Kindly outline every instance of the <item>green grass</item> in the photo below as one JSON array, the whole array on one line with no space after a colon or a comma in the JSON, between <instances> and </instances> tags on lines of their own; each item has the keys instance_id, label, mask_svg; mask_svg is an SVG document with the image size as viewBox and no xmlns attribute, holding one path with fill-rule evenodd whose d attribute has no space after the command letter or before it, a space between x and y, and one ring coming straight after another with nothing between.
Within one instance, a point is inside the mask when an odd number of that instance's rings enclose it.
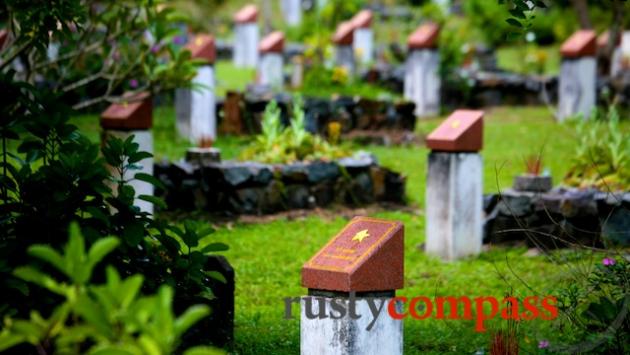
<instances>
[{"instance_id":1,"label":"green grass","mask_svg":"<svg viewBox=\"0 0 630 355\"><path fill-rule=\"evenodd\" d=\"M230 244L230 250L225 253L236 271L235 354L293 354L299 352L299 320L283 320L284 309L283 298L305 295L307 291L300 286L300 267L348 221L341 218L328 219L313 216L303 219L293 220L281 219L266 223L252 224L237 223L219 226L215 234L203 242L220 241ZM410 203L419 209L413 213L391 211L376 213L376 217L400 220L405 224L405 287L399 294L413 297L418 295L493 296L500 298L512 287L515 295L524 296L554 294L554 288L570 280L570 267L578 262L588 266L592 259L583 257L564 265L549 262L543 257L524 257L525 248L493 248L478 257L446 264L425 255L418 247L425 239L423 215L427 152L426 147L392 147L369 146L361 148L374 153L383 165L407 175L407 195ZM524 170L523 157L539 152L544 143L544 165L558 182L567 171L575 143L571 124L556 124L546 107L501 107L487 110L484 131L484 191L491 192L510 186L513 178ZM405 354L440 353L472 353L488 346L489 333L476 333L470 321L411 320L405 320ZM188 144L175 136L174 109L158 107L155 112L154 132L156 156L160 158L181 159ZM541 339L555 339L557 331L550 329L550 322L537 320L520 324L522 348L535 353L537 341ZM250 137L220 137L216 143L225 159L235 158ZM97 116L74 117L73 121L92 139L98 140ZM426 134L436 127L440 119L419 121L417 134ZM195 218L214 224L207 216L197 213ZM630 123L625 121L623 130L630 131ZM519 278L534 289L529 290ZM292 312L299 314L296 306Z\"/></svg>"}]
</instances>

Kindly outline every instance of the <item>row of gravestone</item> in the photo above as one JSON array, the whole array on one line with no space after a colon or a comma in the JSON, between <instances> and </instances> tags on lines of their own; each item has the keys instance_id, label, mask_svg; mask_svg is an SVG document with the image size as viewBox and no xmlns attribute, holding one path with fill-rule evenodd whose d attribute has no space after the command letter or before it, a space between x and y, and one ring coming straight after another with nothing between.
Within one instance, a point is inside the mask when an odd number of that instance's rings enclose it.
<instances>
[{"instance_id":1,"label":"row of gravestone","mask_svg":"<svg viewBox=\"0 0 630 355\"><path fill-rule=\"evenodd\" d=\"M416 123L416 118L414 114L414 104L410 102L398 102L390 100L373 100L363 98L342 96L331 99L312 97L307 97L303 100L306 128L309 132L327 135L330 123L337 122L341 125L342 132L346 133L353 130L395 130L414 131ZM271 100L276 100L281 110L281 120L284 125L288 125L292 112L292 96L285 94L274 94L266 90L257 92L247 91L243 94L236 92L228 92L225 99L217 104L219 128L219 133L237 135L259 133L265 108Z\"/></svg>"}]
</instances>

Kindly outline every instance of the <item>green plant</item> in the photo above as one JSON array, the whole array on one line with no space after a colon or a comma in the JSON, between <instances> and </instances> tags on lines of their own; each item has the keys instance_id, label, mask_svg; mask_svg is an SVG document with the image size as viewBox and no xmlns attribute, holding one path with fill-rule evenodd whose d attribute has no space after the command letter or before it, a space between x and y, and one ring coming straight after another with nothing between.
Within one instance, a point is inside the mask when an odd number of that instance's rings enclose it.
<instances>
[{"instance_id":1,"label":"green plant","mask_svg":"<svg viewBox=\"0 0 630 355\"><path fill-rule=\"evenodd\" d=\"M589 120L577 119L576 130L578 140L572 165L565 179L566 183L573 186L586 187L590 186L608 190L627 190L630 186L630 142L620 126L618 110L612 104L605 115L595 110Z\"/></svg>"},{"instance_id":2,"label":"green plant","mask_svg":"<svg viewBox=\"0 0 630 355\"><path fill-rule=\"evenodd\" d=\"M63 301L52 312L48 319L33 309L28 320L5 319L3 329L0 333L0 352L26 342L36 348L38 354L61 353L113 354L170 354L177 348L180 338L186 330L211 312L207 306L200 305L191 307L178 317L172 313L173 292L170 287L162 286L154 296L141 296L140 291L143 281L143 275L133 275L123 280L113 266L106 269L106 282L100 286L92 283L94 267L99 263L119 245L119 240L113 237L101 238L86 249L85 242L77 224L73 223L69 230L69 240L61 253L47 245L32 245L28 250L29 255L38 258L64 277L59 279L53 272L46 272L30 266L19 267L13 272L16 276L62 297ZM215 349L198 347L186 350L185 354L219 354Z\"/></svg>"},{"instance_id":3,"label":"green plant","mask_svg":"<svg viewBox=\"0 0 630 355\"><path fill-rule=\"evenodd\" d=\"M258 161L266 163L289 163L297 161L305 161L321 159L335 159L349 155L346 151L339 147L330 144L321 138L306 131L304 110L301 97L296 96L293 102L293 117L289 127L282 127L280 120L280 110L275 101L270 102L265 109L262 122L262 133L256 137L255 141L243 150L241 154L241 159Z\"/></svg>"}]
</instances>

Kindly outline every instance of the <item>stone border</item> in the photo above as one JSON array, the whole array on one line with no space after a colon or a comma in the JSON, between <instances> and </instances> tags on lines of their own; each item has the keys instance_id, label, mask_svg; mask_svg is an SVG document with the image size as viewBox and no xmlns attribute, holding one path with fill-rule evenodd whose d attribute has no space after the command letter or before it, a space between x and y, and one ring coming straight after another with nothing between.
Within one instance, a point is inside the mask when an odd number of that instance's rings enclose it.
<instances>
[{"instance_id":1,"label":"stone border","mask_svg":"<svg viewBox=\"0 0 630 355\"><path fill-rule=\"evenodd\" d=\"M200 165L183 161L156 163L154 175L167 187L165 191L158 190L156 194L165 199L170 210L193 210L197 209L220 214L267 214L296 209L324 207L334 204L358 206L376 202L384 202L405 203L405 176L378 165L376 159L369 154L359 154L354 157L330 161L301 162L284 165L275 165L252 162L240 162L230 161Z\"/></svg>"}]
</instances>

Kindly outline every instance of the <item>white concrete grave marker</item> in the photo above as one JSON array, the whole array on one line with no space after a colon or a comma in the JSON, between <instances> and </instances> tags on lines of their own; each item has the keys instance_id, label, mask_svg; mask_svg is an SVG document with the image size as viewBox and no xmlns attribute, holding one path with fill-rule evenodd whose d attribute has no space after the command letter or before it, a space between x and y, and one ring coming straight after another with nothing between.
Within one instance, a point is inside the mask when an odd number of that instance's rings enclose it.
<instances>
[{"instance_id":1,"label":"white concrete grave marker","mask_svg":"<svg viewBox=\"0 0 630 355\"><path fill-rule=\"evenodd\" d=\"M351 21L354 27L353 40L353 47L357 62L364 65L374 62L374 36L372 28L371 28L373 17L372 11L368 10L362 10L353 17Z\"/></svg>"},{"instance_id":2,"label":"white concrete grave marker","mask_svg":"<svg viewBox=\"0 0 630 355\"><path fill-rule=\"evenodd\" d=\"M563 43L561 50L562 60L559 81L559 90L558 117L559 121L563 121L567 118L579 114L585 119L589 118L596 103L596 33L592 30L579 30Z\"/></svg>"},{"instance_id":3,"label":"white concrete grave marker","mask_svg":"<svg viewBox=\"0 0 630 355\"><path fill-rule=\"evenodd\" d=\"M439 113L440 105L440 99L441 81L439 73L440 59L437 47L437 41L439 33L439 25L432 23L427 23L417 28L408 38L408 56L405 64L404 97L409 100L415 103L415 115L419 117L435 116Z\"/></svg>"},{"instance_id":4,"label":"white concrete grave marker","mask_svg":"<svg viewBox=\"0 0 630 355\"><path fill-rule=\"evenodd\" d=\"M479 153L483 140L483 111L457 110L427 137L427 147L431 150L428 160L428 171L426 189L426 252L448 261L480 253L482 244L482 192L482 182L483 164Z\"/></svg>"},{"instance_id":5,"label":"white concrete grave marker","mask_svg":"<svg viewBox=\"0 0 630 355\"><path fill-rule=\"evenodd\" d=\"M346 69L350 75L353 75L355 70L355 59L353 45L353 40L354 24L350 21L339 23L335 33L333 36L332 40L335 45L335 65Z\"/></svg>"},{"instance_id":6,"label":"white concrete grave marker","mask_svg":"<svg viewBox=\"0 0 630 355\"><path fill-rule=\"evenodd\" d=\"M258 8L254 5L250 4L245 6L234 15L234 19L235 25L234 32L233 55L234 65L238 67L246 67L255 68L258 63L258 53L259 31L257 22L258 16Z\"/></svg>"},{"instance_id":7,"label":"white concrete grave marker","mask_svg":"<svg viewBox=\"0 0 630 355\"><path fill-rule=\"evenodd\" d=\"M283 54L285 38L283 32L277 31L269 34L262 40L259 46L260 57L259 72L259 80L260 84L269 85L274 88L282 88L284 83L284 78L283 69L284 65Z\"/></svg>"},{"instance_id":8,"label":"white concrete grave marker","mask_svg":"<svg viewBox=\"0 0 630 355\"><path fill-rule=\"evenodd\" d=\"M302 0L280 0L281 4L281 8L283 13L286 24L290 26L296 26L300 24L302 19Z\"/></svg>"},{"instance_id":9,"label":"white concrete grave marker","mask_svg":"<svg viewBox=\"0 0 630 355\"><path fill-rule=\"evenodd\" d=\"M177 119L176 126L179 135L188 139L191 143L198 144L202 140L216 140L216 117L215 82L214 63L216 55L215 42L213 37L209 35L197 35L184 47L191 52L191 58L196 59L203 60L204 64L197 68L197 73L192 83L193 88L181 88L176 90L175 105L176 103L176 115Z\"/></svg>"}]
</instances>

